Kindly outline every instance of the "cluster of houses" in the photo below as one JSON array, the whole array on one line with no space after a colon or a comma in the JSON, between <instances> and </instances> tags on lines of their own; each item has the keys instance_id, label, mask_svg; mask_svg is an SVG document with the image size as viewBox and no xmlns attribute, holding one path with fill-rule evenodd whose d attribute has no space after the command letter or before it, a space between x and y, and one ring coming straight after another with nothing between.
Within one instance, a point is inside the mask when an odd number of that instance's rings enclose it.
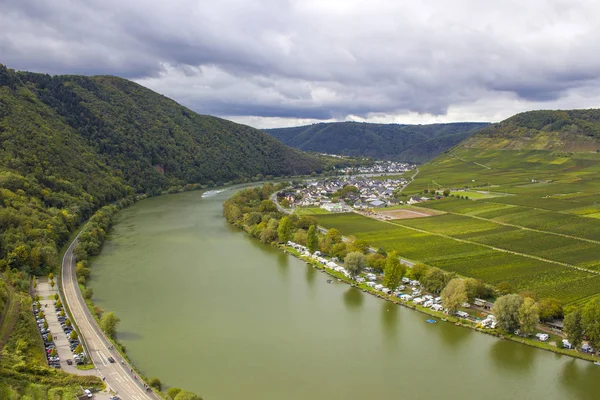
<instances>
[{"instance_id":1,"label":"cluster of houses","mask_svg":"<svg viewBox=\"0 0 600 400\"><path fill-rule=\"evenodd\" d=\"M348 212L354 209L362 209L381 208L401 204L393 193L406 185L407 181L403 178L379 180L363 177L350 177L348 178L335 178L309 182L297 186L283 194L288 201L296 206L313 207L320 207L332 212ZM342 192L342 196L333 200L336 194L342 189L349 186L356 188L356 190L349 190Z\"/></svg>"},{"instance_id":2,"label":"cluster of houses","mask_svg":"<svg viewBox=\"0 0 600 400\"><path fill-rule=\"evenodd\" d=\"M375 163L369 166L364 166L356 168L348 167L341 171L347 174L353 173L366 174L378 174L401 173L415 169L415 165L407 163L390 161L376 161Z\"/></svg>"}]
</instances>

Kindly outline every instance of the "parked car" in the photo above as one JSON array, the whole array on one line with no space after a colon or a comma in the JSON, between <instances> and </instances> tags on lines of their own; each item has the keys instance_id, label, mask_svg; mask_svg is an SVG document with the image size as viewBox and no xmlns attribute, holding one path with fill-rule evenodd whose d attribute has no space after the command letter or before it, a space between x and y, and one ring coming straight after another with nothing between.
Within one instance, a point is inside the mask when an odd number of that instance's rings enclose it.
<instances>
[{"instance_id":1,"label":"parked car","mask_svg":"<svg viewBox=\"0 0 600 400\"><path fill-rule=\"evenodd\" d=\"M74 362L70 359L66 360L66 361L68 365L72 365L73 363Z\"/></svg>"},{"instance_id":2,"label":"parked car","mask_svg":"<svg viewBox=\"0 0 600 400\"><path fill-rule=\"evenodd\" d=\"M115 363L115 362L114 358L109 356L108 359L109 362L111 363Z\"/></svg>"}]
</instances>

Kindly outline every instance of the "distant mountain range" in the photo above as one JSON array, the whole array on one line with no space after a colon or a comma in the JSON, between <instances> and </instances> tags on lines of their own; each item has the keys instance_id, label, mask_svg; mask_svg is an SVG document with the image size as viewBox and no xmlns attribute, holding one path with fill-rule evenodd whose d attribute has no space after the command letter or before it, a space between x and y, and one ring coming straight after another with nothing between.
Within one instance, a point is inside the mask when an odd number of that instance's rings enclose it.
<instances>
[{"instance_id":1,"label":"distant mountain range","mask_svg":"<svg viewBox=\"0 0 600 400\"><path fill-rule=\"evenodd\" d=\"M480 129L489 126L489 123L456 123L421 125L380 124L351 122L337 122L335 123L320 123L312 125L289 128L265 129L263 131L290 146L306 151L354 156L365 156L377 158L418 163L425 162L473 135Z\"/></svg>"}]
</instances>

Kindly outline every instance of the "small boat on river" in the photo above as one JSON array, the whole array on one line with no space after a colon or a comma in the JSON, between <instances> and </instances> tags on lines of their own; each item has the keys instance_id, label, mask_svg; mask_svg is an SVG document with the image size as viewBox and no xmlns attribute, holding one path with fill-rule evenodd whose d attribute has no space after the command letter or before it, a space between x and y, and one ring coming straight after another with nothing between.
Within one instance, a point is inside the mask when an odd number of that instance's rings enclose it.
<instances>
[{"instance_id":1,"label":"small boat on river","mask_svg":"<svg viewBox=\"0 0 600 400\"><path fill-rule=\"evenodd\" d=\"M427 319L426 322L432 324L436 323L437 321L433 319Z\"/></svg>"},{"instance_id":2,"label":"small boat on river","mask_svg":"<svg viewBox=\"0 0 600 400\"><path fill-rule=\"evenodd\" d=\"M224 191L222 190L211 190L204 192L202 195L203 198L213 196L222 192Z\"/></svg>"},{"instance_id":3,"label":"small boat on river","mask_svg":"<svg viewBox=\"0 0 600 400\"><path fill-rule=\"evenodd\" d=\"M600 361L596 361L595 363L594 361L594 365L600 366Z\"/></svg>"}]
</instances>

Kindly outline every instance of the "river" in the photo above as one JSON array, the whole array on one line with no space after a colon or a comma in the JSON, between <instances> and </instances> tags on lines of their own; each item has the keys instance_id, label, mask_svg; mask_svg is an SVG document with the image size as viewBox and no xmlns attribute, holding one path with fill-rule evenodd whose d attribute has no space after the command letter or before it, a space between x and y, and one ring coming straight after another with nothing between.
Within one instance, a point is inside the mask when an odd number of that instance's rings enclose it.
<instances>
[{"instance_id":1,"label":"river","mask_svg":"<svg viewBox=\"0 0 600 400\"><path fill-rule=\"evenodd\" d=\"M96 304L120 316L119 339L127 348L131 360L146 376L158 376L164 383L197 392L206 400L277 400L395 398L424 399L600 399L600 366L492 337L446 323L427 324L425 315L386 302L341 283L327 284L328 276L289 255L255 240L227 223L221 216L221 203L233 193L229 191L203 199L198 191L146 199L120 212L101 254L94 260L91 284Z\"/></svg>"}]
</instances>

